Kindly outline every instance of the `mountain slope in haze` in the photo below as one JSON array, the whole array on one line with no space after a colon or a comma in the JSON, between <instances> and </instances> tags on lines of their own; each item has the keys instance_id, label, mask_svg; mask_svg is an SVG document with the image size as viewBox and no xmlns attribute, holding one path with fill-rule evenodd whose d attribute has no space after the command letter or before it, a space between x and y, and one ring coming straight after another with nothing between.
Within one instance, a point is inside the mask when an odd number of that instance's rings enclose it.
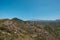
<instances>
[{"instance_id":1,"label":"mountain slope in haze","mask_svg":"<svg viewBox=\"0 0 60 40\"><path fill-rule=\"evenodd\" d=\"M32 21L34 22L28 21L24 21L17 18L12 18L14 19L0 19L0 40L60 40L60 22L55 22L57 21L51 22L40 22Z\"/></svg>"}]
</instances>

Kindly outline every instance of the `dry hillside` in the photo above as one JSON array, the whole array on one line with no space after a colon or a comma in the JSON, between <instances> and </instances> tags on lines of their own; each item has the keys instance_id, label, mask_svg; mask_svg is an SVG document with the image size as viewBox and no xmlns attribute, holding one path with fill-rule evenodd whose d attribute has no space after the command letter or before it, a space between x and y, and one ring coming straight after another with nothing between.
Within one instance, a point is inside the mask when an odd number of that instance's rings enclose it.
<instances>
[{"instance_id":1,"label":"dry hillside","mask_svg":"<svg viewBox=\"0 0 60 40\"><path fill-rule=\"evenodd\" d=\"M12 18L14 19L0 19L0 40L60 40L60 21L47 21L49 22L45 21L42 22L38 21L24 21L17 18Z\"/></svg>"}]
</instances>

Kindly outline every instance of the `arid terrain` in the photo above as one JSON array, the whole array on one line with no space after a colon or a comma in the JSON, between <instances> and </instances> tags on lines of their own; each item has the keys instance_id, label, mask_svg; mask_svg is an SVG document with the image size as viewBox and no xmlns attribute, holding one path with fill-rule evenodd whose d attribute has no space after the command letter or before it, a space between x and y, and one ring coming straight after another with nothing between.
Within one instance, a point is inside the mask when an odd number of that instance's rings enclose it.
<instances>
[{"instance_id":1,"label":"arid terrain","mask_svg":"<svg viewBox=\"0 0 60 40\"><path fill-rule=\"evenodd\" d=\"M11 18L13 19L0 19L0 40L60 40L60 20L48 21L24 21L20 19L16 18Z\"/></svg>"}]
</instances>

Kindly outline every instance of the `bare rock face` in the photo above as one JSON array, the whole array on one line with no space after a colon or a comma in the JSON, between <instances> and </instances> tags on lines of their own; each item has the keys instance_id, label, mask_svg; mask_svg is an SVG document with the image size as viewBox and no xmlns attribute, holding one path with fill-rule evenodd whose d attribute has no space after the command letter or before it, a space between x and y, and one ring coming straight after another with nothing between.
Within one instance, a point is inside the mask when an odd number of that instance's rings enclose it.
<instances>
[{"instance_id":1,"label":"bare rock face","mask_svg":"<svg viewBox=\"0 0 60 40\"><path fill-rule=\"evenodd\" d=\"M12 18L14 19L10 19L6 20L7 19L3 20L5 19L1 20L0 21L0 40L59 40L59 37L55 37L58 35L54 35L58 33L55 33L55 31L48 27L50 26L49 24L47 29L45 26L47 24L44 24L40 23L40 24L33 22L29 22L21 20L17 18ZM53 27L53 29L54 29L54 28Z\"/></svg>"}]
</instances>

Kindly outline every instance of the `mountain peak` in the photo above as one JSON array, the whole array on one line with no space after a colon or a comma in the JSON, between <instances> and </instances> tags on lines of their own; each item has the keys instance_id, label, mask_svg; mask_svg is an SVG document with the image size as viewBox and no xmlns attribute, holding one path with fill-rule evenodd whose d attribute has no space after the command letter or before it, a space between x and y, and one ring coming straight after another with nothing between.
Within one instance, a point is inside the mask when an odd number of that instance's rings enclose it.
<instances>
[{"instance_id":1,"label":"mountain peak","mask_svg":"<svg viewBox=\"0 0 60 40\"><path fill-rule=\"evenodd\" d=\"M11 20L22 21L24 21L20 19L15 17L16 18L12 18Z\"/></svg>"}]
</instances>

